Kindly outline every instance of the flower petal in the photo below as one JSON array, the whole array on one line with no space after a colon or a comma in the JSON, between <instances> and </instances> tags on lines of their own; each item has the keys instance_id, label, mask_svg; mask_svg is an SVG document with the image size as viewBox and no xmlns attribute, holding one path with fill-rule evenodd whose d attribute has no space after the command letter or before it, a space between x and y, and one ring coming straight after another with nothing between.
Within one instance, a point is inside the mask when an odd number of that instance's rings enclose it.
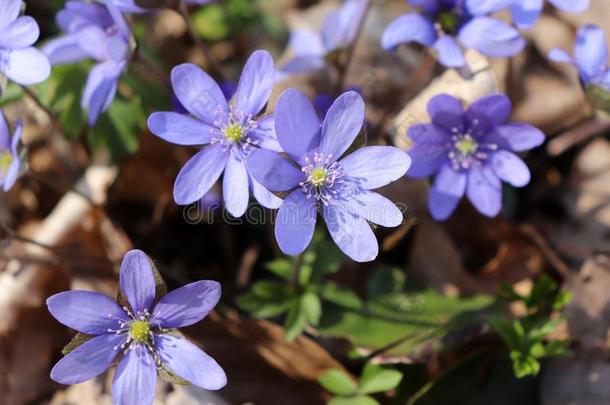
<instances>
[{"instance_id":1,"label":"flower petal","mask_svg":"<svg viewBox=\"0 0 610 405\"><path fill-rule=\"evenodd\" d=\"M54 295L48 298L46 302L50 313L62 324L83 333L94 335L107 334L109 329L117 329L119 325L119 321L127 321L130 319L123 309L115 302L107 296L96 292L88 291L66 291Z\"/></svg>"},{"instance_id":2,"label":"flower petal","mask_svg":"<svg viewBox=\"0 0 610 405\"><path fill-rule=\"evenodd\" d=\"M299 184L306 179L305 175L280 155L274 152L261 149L252 153L248 159L248 168L253 177L267 189L274 192L280 192L289 191L299 186Z\"/></svg>"},{"instance_id":3,"label":"flower petal","mask_svg":"<svg viewBox=\"0 0 610 405\"><path fill-rule=\"evenodd\" d=\"M384 31L382 35L381 42L382 47L386 50L393 50L399 45L403 43L415 42L424 46L430 46L437 40L437 35L433 23L418 13L410 13L399 17L391 23Z\"/></svg>"},{"instance_id":4,"label":"flower petal","mask_svg":"<svg viewBox=\"0 0 610 405\"><path fill-rule=\"evenodd\" d=\"M294 89L287 89L279 97L274 114L275 118L275 129L278 140L283 149L295 162L300 163L306 153L318 147L320 142L320 121L311 102L301 91Z\"/></svg>"},{"instance_id":5,"label":"flower petal","mask_svg":"<svg viewBox=\"0 0 610 405\"><path fill-rule=\"evenodd\" d=\"M0 0L0 29L6 27L10 23L16 19L19 15L21 8L22 3L20 1L10 0Z\"/></svg>"},{"instance_id":6,"label":"flower petal","mask_svg":"<svg viewBox=\"0 0 610 405\"><path fill-rule=\"evenodd\" d=\"M330 234L336 245L348 256L355 261L360 262L369 262L374 260L378 254L378 243L370 226L365 219L351 213L340 203L336 200L332 200L329 205L323 207L323 216Z\"/></svg>"},{"instance_id":7,"label":"flower petal","mask_svg":"<svg viewBox=\"0 0 610 405\"><path fill-rule=\"evenodd\" d=\"M437 172L448 159L448 146L450 143L450 135L442 129L432 124L415 124L409 128L408 135L414 142L413 146L407 152L412 160L412 164L407 173L407 176L413 178L425 178Z\"/></svg>"},{"instance_id":8,"label":"flower petal","mask_svg":"<svg viewBox=\"0 0 610 405\"><path fill-rule=\"evenodd\" d=\"M246 116L250 115L255 118L266 105L273 89L275 81L275 71L273 59L267 51L260 50L252 53L244 68L234 97L235 103L235 109Z\"/></svg>"},{"instance_id":9,"label":"flower petal","mask_svg":"<svg viewBox=\"0 0 610 405\"><path fill-rule=\"evenodd\" d=\"M365 189L373 189L384 186L396 180L405 175L411 164L411 158L404 152L398 148L389 146L369 146L360 149L349 155L340 161L341 166L349 178L357 182L359 186Z\"/></svg>"},{"instance_id":10,"label":"flower petal","mask_svg":"<svg viewBox=\"0 0 610 405\"><path fill-rule=\"evenodd\" d=\"M80 47L78 40L77 35L67 35L48 41L41 50L48 57L50 64L54 66L57 65L73 63L83 60L90 56Z\"/></svg>"},{"instance_id":11,"label":"flower petal","mask_svg":"<svg viewBox=\"0 0 610 405\"><path fill-rule=\"evenodd\" d=\"M274 115L268 115L257 121L257 126L247 134L248 136L254 140L260 148L280 153L284 151L278 141L275 131L274 120Z\"/></svg>"},{"instance_id":12,"label":"flower petal","mask_svg":"<svg viewBox=\"0 0 610 405\"><path fill-rule=\"evenodd\" d=\"M321 69L327 64L323 56L315 55L299 55L289 60L280 67L279 71L281 75L277 78L278 82L286 78L286 74L300 74L313 72Z\"/></svg>"},{"instance_id":13,"label":"flower petal","mask_svg":"<svg viewBox=\"0 0 610 405\"><path fill-rule=\"evenodd\" d=\"M509 149L515 152L520 152L529 150L539 146L545 141L545 135L538 129L530 125L521 123L511 123L499 126L495 128L494 132L489 137L487 141L498 144L500 149Z\"/></svg>"},{"instance_id":14,"label":"flower petal","mask_svg":"<svg viewBox=\"0 0 610 405\"><path fill-rule=\"evenodd\" d=\"M76 348L60 360L52 369L50 375L51 379L59 383L68 385L77 384L98 376L108 369L115 358L121 351L116 349L126 340L126 335L112 333L94 337Z\"/></svg>"},{"instance_id":15,"label":"flower petal","mask_svg":"<svg viewBox=\"0 0 610 405\"><path fill-rule=\"evenodd\" d=\"M478 211L487 216L492 217L496 216L500 211L502 207L502 190L501 183L491 167L474 165L470 170L468 175L467 194L468 198Z\"/></svg>"},{"instance_id":16,"label":"flower petal","mask_svg":"<svg viewBox=\"0 0 610 405\"><path fill-rule=\"evenodd\" d=\"M326 51L322 43L321 36L316 32L308 30L298 29L291 32L289 42L289 46L297 56L323 56Z\"/></svg>"},{"instance_id":17,"label":"flower petal","mask_svg":"<svg viewBox=\"0 0 610 405\"><path fill-rule=\"evenodd\" d=\"M608 65L608 49L604 31L595 25L587 25L579 29L574 50L575 58L581 72L586 74L588 80L592 80L604 73Z\"/></svg>"},{"instance_id":18,"label":"flower petal","mask_svg":"<svg viewBox=\"0 0 610 405\"><path fill-rule=\"evenodd\" d=\"M507 182L515 187L523 187L528 184L531 178L530 172L527 166L518 156L511 152L502 150L493 154L491 158L491 164L496 175L502 180Z\"/></svg>"},{"instance_id":19,"label":"flower petal","mask_svg":"<svg viewBox=\"0 0 610 405\"><path fill-rule=\"evenodd\" d=\"M567 53L567 52L563 50L558 48L554 48L549 52L548 57L551 60L555 62L562 63L567 63L572 65L575 66L575 61L572 56Z\"/></svg>"},{"instance_id":20,"label":"flower petal","mask_svg":"<svg viewBox=\"0 0 610 405\"><path fill-rule=\"evenodd\" d=\"M224 169L229 157L229 152L220 144L214 144L206 147L193 156L183 167L175 180L174 189L174 199L177 204L182 205L187 205L197 201L204 196L219 178Z\"/></svg>"},{"instance_id":21,"label":"flower petal","mask_svg":"<svg viewBox=\"0 0 610 405\"><path fill-rule=\"evenodd\" d=\"M331 155L335 160L339 159L352 144L362 128L365 120L365 105L361 96L356 91L348 91L337 98L330 108L323 122L321 131L320 150L328 155Z\"/></svg>"},{"instance_id":22,"label":"flower petal","mask_svg":"<svg viewBox=\"0 0 610 405\"><path fill-rule=\"evenodd\" d=\"M221 286L218 282L209 280L205 280L192 283L172 291L161 298L155 307L151 318L151 322L157 322L162 328L176 328L185 327L196 323L203 319L219 302L221 295Z\"/></svg>"},{"instance_id":23,"label":"flower petal","mask_svg":"<svg viewBox=\"0 0 610 405\"><path fill-rule=\"evenodd\" d=\"M499 11L512 5L515 0L466 0L466 7L469 13L476 16L491 14Z\"/></svg>"},{"instance_id":24,"label":"flower petal","mask_svg":"<svg viewBox=\"0 0 610 405\"><path fill-rule=\"evenodd\" d=\"M495 57L507 57L515 55L523 50L526 42L517 30L499 19L488 17L476 17L468 23L460 30L459 35L460 42L465 46L476 50L488 56Z\"/></svg>"},{"instance_id":25,"label":"flower petal","mask_svg":"<svg viewBox=\"0 0 610 405\"><path fill-rule=\"evenodd\" d=\"M34 44L38 40L40 32L37 22L31 16L23 16L10 23L2 29L0 37L0 46L5 48L14 49L28 47Z\"/></svg>"},{"instance_id":26,"label":"flower petal","mask_svg":"<svg viewBox=\"0 0 610 405\"><path fill-rule=\"evenodd\" d=\"M283 201L282 199L278 197L268 190L251 175L249 177L250 184L250 188L255 198L263 207L271 209L278 209L282 205Z\"/></svg>"},{"instance_id":27,"label":"flower petal","mask_svg":"<svg viewBox=\"0 0 610 405\"><path fill-rule=\"evenodd\" d=\"M543 9L544 4L543 0L514 0L514 3L511 9L512 18L516 26L521 29L529 29L537 22Z\"/></svg>"},{"instance_id":28,"label":"flower petal","mask_svg":"<svg viewBox=\"0 0 610 405\"><path fill-rule=\"evenodd\" d=\"M172 85L175 93L182 105L193 115L208 125L213 125L221 117L226 117L228 114L228 107L227 102L219 86L209 75L194 64L186 63L177 66L172 69L171 76Z\"/></svg>"},{"instance_id":29,"label":"flower petal","mask_svg":"<svg viewBox=\"0 0 610 405\"><path fill-rule=\"evenodd\" d=\"M155 341L158 353L162 361L173 373L199 387L209 390L218 390L225 386L227 382L226 374L216 361L196 346L185 339L172 336L167 334L157 336Z\"/></svg>"},{"instance_id":30,"label":"flower petal","mask_svg":"<svg viewBox=\"0 0 610 405\"><path fill-rule=\"evenodd\" d=\"M11 138L10 133L6 119L4 114L1 110L0 113L0 148L3 149L10 149L11 145Z\"/></svg>"},{"instance_id":31,"label":"flower petal","mask_svg":"<svg viewBox=\"0 0 610 405\"><path fill-rule=\"evenodd\" d=\"M148 118L148 127L153 134L173 144L188 146L203 145L211 142L215 128L196 119L180 114L173 112L155 112Z\"/></svg>"},{"instance_id":32,"label":"flower petal","mask_svg":"<svg viewBox=\"0 0 610 405\"><path fill-rule=\"evenodd\" d=\"M447 67L451 67L455 68L464 66L466 62L463 52L459 45L452 36L446 35L439 38L434 44L434 48L438 55L438 59L440 63Z\"/></svg>"},{"instance_id":33,"label":"flower petal","mask_svg":"<svg viewBox=\"0 0 610 405\"><path fill-rule=\"evenodd\" d=\"M357 35L358 29L364 17L369 5L369 0L346 0L339 9L327 14L322 27L322 37L327 51L331 52L335 50L344 48L354 41Z\"/></svg>"},{"instance_id":34,"label":"flower petal","mask_svg":"<svg viewBox=\"0 0 610 405\"><path fill-rule=\"evenodd\" d=\"M116 91L118 78L122 70L122 66L110 61L98 64L91 69L82 97L81 104L83 108L88 110L88 122L91 127L95 124L100 114L107 110L114 98Z\"/></svg>"},{"instance_id":35,"label":"flower petal","mask_svg":"<svg viewBox=\"0 0 610 405\"><path fill-rule=\"evenodd\" d=\"M315 198L307 198L301 189L295 190L286 197L276 216L275 231L276 239L281 250L288 255L297 255L303 252L310 243L314 233L317 216L317 208Z\"/></svg>"},{"instance_id":36,"label":"flower petal","mask_svg":"<svg viewBox=\"0 0 610 405\"><path fill-rule=\"evenodd\" d=\"M467 175L462 172L458 172L454 170L448 164L443 166L436 178L434 183L430 190L428 204L432 217L437 220L444 220L448 218L455 209L458 203L463 196L466 189L467 181Z\"/></svg>"},{"instance_id":37,"label":"flower petal","mask_svg":"<svg viewBox=\"0 0 610 405\"><path fill-rule=\"evenodd\" d=\"M155 298L156 289L154 276L151 259L145 253L140 250L131 250L125 254L120 267L120 289L128 300L132 310L136 316L146 311L150 311Z\"/></svg>"},{"instance_id":38,"label":"flower petal","mask_svg":"<svg viewBox=\"0 0 610 405\"><path fill-rule=\"evenodd\" d=\"M248 206L249 198L249 185L248 174L246 168L246 164L243 157L238 156L236 151L231 152L225 168L223 183L223 197L227 211L233 216L237 218L242 216L245 212Z\"/></svg>"},{"instance_id":39,"label":"flower petal","mask_svg":"<svg viewBox=\"0 0 610 405\"><path fill-rule=\"evenodd\" d=\"M11 51L6 65L2 72L10 79L18 84L27 85L31 85L45 81L49 77L51 69L50 64L46 56L36 48L32 47L17 49Z\"/></svg>"},{"instance_id":40,"label":"flower petal","mask_svg":"<svg viewBox=\"0 0 610 405\"><path fill-rule=\"evenodd\" d=\"M576 13L577 12L581 12L586 10L589 6L591 0L549 0L553 5L563 11Z\"/></svg>"},{"instance_id":41,"label":"flower petal","mask_svg":"<svg viewBox=\"0 0 610 405\"><path fill-rule=\"evenodd\" d=\"M482 125L483 128L490 128L495 126L504 124L509 119L512 109L511 101L505 94L493 94L481 98L474 102L468 109L466 114L471 123L478 122L480 124L473 124L474 126Z\"/></svg>"},{"instance_id":42,"label":"flower petal","mask_svg":"<svg viewBox=\"0 0 610 405\"><path fill-rule=\"evenodd\" d=\"M431 98L427 106L428 113L433 123L439 127L446 130L450 133L464 131L464 112L462 102L457 98L444 93Z\"/></svg>"},{"instance_id":43,"label":"flower petal","mask_svg":"<svg viewBox=\"0 0 610 405\"><path fill-rule=\"evenodd\" d=\"M378 193L366 190L359 187L351 187L348 185L343 188L341 202L348 211L357 216L365 219L370 222L386 227L395 227L400 225L404 219L403 214L397 206L391 201ZM351 189L352 191L346 193L346 189Z\"/></svg>"},{"instance_id":44,"label":"flower petal","mask_svg":"<svg viewBox=\"0 0 610 405\"><path fill-rule=\"evenodd\" d=\"M154 399L157 376L157 369L153 358L146 348L140 345L133 345L117 366L113 379L112 386L112 399L113 405L130 405L135 404L152 405Z\"/></svg>"}]
</instances>

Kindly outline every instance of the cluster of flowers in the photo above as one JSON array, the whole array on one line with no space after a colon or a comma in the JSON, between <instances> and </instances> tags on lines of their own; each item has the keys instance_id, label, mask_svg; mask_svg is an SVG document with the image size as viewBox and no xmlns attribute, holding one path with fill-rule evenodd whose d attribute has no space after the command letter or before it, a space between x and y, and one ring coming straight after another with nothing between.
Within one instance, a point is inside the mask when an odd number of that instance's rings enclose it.
<instances>
[{"instance_id":1,"label":"cluster of flowers","mask_svg":"<svg viewBox=\"0 0 610 405\"><path fill-rule=\"evenodd\" d=\"M148 121L150 132L171 143L202 148L183 166L175 181L174 200L184 206L201 200L222 175L222 191L227 210L237 218L245 214L251 193L262 206L278 210L275 233L281 251L292 256L302 253L310 243L320 214L334 242L348 256L358 262L372 261L378 256L378 245L370 223L392 228L402 224L403 215L393 202L373 191L405 176L423 178L436 175L428 197L431 215L438 220L449 218L464 194L483 215L496 216L502 208L502 180L518 188L530 182L529 169L515 153L529 150L544 142L544 134L530 125L508 122L511 111L510 99L501 94L488 95L465 108L460 100L444 93L433 97L427 108L432 122L412 126L407 133L413 144L407 154L394 146L370 146L349 150L365 129L365 101L355 90L318 100L318 110L300 90L289 88L279 97L273 114L263 114L276 82L289 74L310 72L324 67L355 42L370 5L369 0L346 0L343 6L327 15L320 33L303 30L293 32L290 42L295 56L277 70L268 51L255 51L247 61L237 86L229 92L196 65L185 63L171 70L171 84L182 111L152 113ZM212 281L198 281L161 297L156 296L155 271L149 258L138 250L127 253L120 270L120 289L126 300L123 306L98 293L73 291L57 294L48 299L49 310L60 322L86 335L86 341L67 354L54 368L50 376L59 383L73 384L98 376L119 359L113 382L113 399L116 404L152 403L157 372L168 372L205 389L219 389L226 384L226 375L216 362L176 332L176 328L191 325L202 319L220 300L220 285ZM40 36L37 23L30 17L21 16L21 0L0 0L0 73L21 86L42 82L50 75L50 66L92 59L98 63L91 69L81 100L91 126L113 101L119 80L134 54L135 42L124 14L149 12L130 0L81 1L69 0L57 16L57 24L65 34L46 43L41 53L32 46ZM543 0L407 0L421 11L400 16L385 29L381 41L383 48L394 51L400 44L413 42L432 48L443 66L459 68L465 65L463 48L472 48L491 57L508 57L520 52L526 44L519 30L529 29L537 20L544 4ZM550 59L577 67L584 87L596 86L610 91L607 47L602 30L592 25L580 28L573 57L561 50L552 50ZM11 187L26 163L18 146L23 126L18 121L13 136L0 114L0 179L6 192ZM588 7L588 0L548 0L563 11L580 11ZM492 16L503 9L512 11L512 25ZM203 4L211 0L184 0L188 3Z\"/></svg>"}]
</instances>

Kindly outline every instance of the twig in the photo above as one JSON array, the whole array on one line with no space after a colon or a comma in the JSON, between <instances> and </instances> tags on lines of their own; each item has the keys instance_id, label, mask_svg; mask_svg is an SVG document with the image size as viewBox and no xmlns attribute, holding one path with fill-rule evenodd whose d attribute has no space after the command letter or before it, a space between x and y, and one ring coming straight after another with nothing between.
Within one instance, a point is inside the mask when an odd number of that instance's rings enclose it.
<instances>
[{"instance_id":1,"label":"twig","mask_svg":"<svg viewBox=\"0 0 610 405\"><path fill-rule=\"evenodd\" d=\"M564 153L573 147L587 140L596 135L604 132L610 129L610 120L598 117L594 117L578 124L549 141L546 148L550 156L558 156Z\"/></svg>"},{"instance_id":2,"label":"twig","mask_svg":"<svg viewBox=\"0 0 610 405\"><path fill-rule=\"evenodd\" d=\"M72 192L76 194L86 200L92 207L97 208L104 209L104 207L96 203L85 193L80 191L76 189L72 186L62 186L57 184L53 181L51 181L46 178L39 173L32 170L28 170L27 175L34 180L52 189L61 194L64 194L68 192Z\"/></svg>"},{"instance_id":3,"label":"twig","mask_svg":"<svg viewBox=\"0 0 610 405\"><path fill-rule=\"evenodd\" d=\"M186 25L188 32L195 44L201 51L212 69L223 81L228 81L228 79L224 73L221 65L218 60L214 57L198 35L197 34L192 24L188 10L188 7L184 0L180 0L175 10L180 14L184 21Z\"/></svg>"},{"instance_id":4,"label":"twig","mask_svg":"<svg viewBox=\"0 0 610 405\"><path fill-rule=\"evenodd\" d=\"M553 250L549 244L535 227L528 224L524 224L519 227L520 231L525 235L529 237L532 242L537 246L544 257L557 271L566 280L572 279L572 273L569 267Z\"/></svg>"}]
</instances>

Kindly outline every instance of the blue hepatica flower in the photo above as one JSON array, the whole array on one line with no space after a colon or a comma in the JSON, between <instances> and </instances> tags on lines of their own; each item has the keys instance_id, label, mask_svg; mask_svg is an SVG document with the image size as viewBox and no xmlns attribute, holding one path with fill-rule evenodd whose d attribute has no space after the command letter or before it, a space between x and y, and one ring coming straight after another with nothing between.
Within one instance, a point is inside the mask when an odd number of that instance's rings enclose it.
<instances>
[{"instance_id":1,"label":"blue hepatica flower","mask_svg":"<svg viewBox=\"0 0 610 405\"><path fill-rule=\"evenodd\" d=\"M610 69L608 63L608 48L603 30L594 25L587 25L580 28L578 32L574 49L574 58L561 49L553 49L549 54L549 58L554 61L564 63L569 63L578 70L580 79L584 88L592 85L599 86L610 92Z\"/></svg>"},{"instance_id":2,"label":"blue hepatica flower","mask_svg":"<svg viewBox=\"0 0 610 405\"><path fill-rule=\"evenodd\" d=\"M188 161L177 176L174 187L174 200L181 205L188 205L201 199L224 172L223 185L223 196L227 210L235 217L243 216L247 208L250 189L259 203L268 208L278 208L282 201L266 189L250 175L245 159L254 149L259 148L282 151L273 130L273 116L269 115L262 118L257 118L267 103L274 86L274 66L272 56L267 51L256 51L250 57L245 66L235 94L229 104L218 85L209 75L193 64L182 64L173 69L171 75L173 89L181 104L191 113L193 117L172 112L158 112L151 115L147 123L152 133L169 142L180 145L207 145Z\"/></svg>"},{"instance_id":3,"label":"blue hepatica flower","mask_svg":"<svg viewBox=\"0 0 610 405\"><path fill-rule=\"evenodd\" d=\"M378 243L367 221L387 227L395 227L402 223L403 216L400 210L388 199L370 190L386 185L404 175L409 167L411 158L398 148L387 146L372 146L363 148L342 158L361 130L365 117L365 105L360 95L352 91L343 94L331 105L322 124L309 100L298 90L288 89L279 98L275 112L275 128L280 144L292 162L272 151L258 150L248 159L253 176L271 191L288 193L276 216L275 233L280 249L288 255L297 255L304 251L311 241L315 227L318 209L322 209L322 214L332 238L342 251L354 260L361 262L374 260L378 253Z\"/></svg>"},{"instance_id":4,"label":"blue hepatica flower","mask_svg":"<svg viewBox=\"0 0 610 405\"><path fill-rule=\"evenodd\" d=\"M429 208L433 217L438 220L443 220L449 217L465 194L478 211L487 216L493 217L500 212L502 204L502 180L516 187L523 187L530 182L530 173L528 167L515 153L529 150L542 144L545 138L543 133L534 127L521 123L507 123L511 110L511 102L505 95L497 94L481 98L464 111L461 101L444 93L431 99L428 105L428 111L432 122L428 124L418 124L411 126L407 134L414 144L408 152L413 160L413 164L407 175L414 178L423 178L436 174L436 178L429 192Z\"/></svg>"},{"instance_id":5,"label":"blue hepatica flower","mask_svg":"<svg viewBox=\"0 0 610 405\"><path fill-rule=\"evenodd\" d=\"M19 175L25 169L25 163L18 148L22 133L23 124L21 120L17 121L13 135L11 136L7 123L3 114L0 111L0 183L5 192L9 191L16 181Z\"/></svg>"},{"instance_id":6,"label":"blue hepatica flower","mask_svg":"<svg viewBox=\"0 0 610 405\"><path fill-rule=\"evenodd\" d=\"M424 46L433 48L437 55L439 62L448 67L461 67L466 64L462 48L471 48L491 57L510 57L520 52L525 45L525 41L517 30L513 27L496 18L490 17L490 14L509 7L513 0L407 0L411 5L421 7L421 13L410 13L399 17L390 24L383 33L381 42L384 49L393 51L399 44L414 42Z\"/></svg>"},{"instance_id":7,"label":"blue hepatica flower","mask_svg":"<svg viewBox=\"0 0 610 405\"><path fill-rule=\"evenodd\" d=\"M106 6L100 4L77 1L68 1L63 9L57 15L56 20L58 25L66 35L50 41L44 46L43 51L49 58L52 65L58 65L76 62L87 59L93 59L98 62L91 70L84 91L81 104L84 109L88 110L88 119L89 125L94 125L101 113L107 110L114 98L120 76L126 70L132 51L130 43L131 33L126 21L112 2L108 2Z\"/></svg>"},{"instance_id":8,"label":"blue hepatica flower","mask_svg":"<svg viewBox=\"0 0 610 405\"><path fill-rule=\"evenodd\" d=\"M514 0L512 8L512 17L515 24L520 28L526 29L531 27L538 21L544 6L544 0ZM547 0L560 10L568 12L580 12L586 10L589 6L590 0Z\"/></svg>"},{"instance_id":9,"label":"blue hepatica flower","mask_svg":"<svg viewBox=\"0 0 610 405\"><path fill-rule=\"evenodd\" d=\"M30 16L19 16L21 9L22 2L18 0L0 0L0 73L18 84L29 85L42 82L50 76L50 65L46 56L38 50L32 46L39 38L39 28L37 22Z\"/></svg>"},{"instance_id":10,"label":"blue hepatica flower","mask_svg":"<svg viewBox=\"0 0 610 405\"><path fill-rule=\"evenodd\" d=\"M214 281L199 281L185 286L160 297L155 297L155 282L150 259L142 251L134 250L125 254L120 271L120 289L130 305L122 307L103 294L89 291L71 291L59 293L48 298L47 303L50 312L60 323L92 337L59 361L51 371L51 379L63 384L76 384L93 378L105 372L116 359L120 358L113 380L112 396L114 405L153 404L158 368L163 368L197 386L210 390L217 390L226 385L227 380L223 369L209 356L192 343L171 331L176 328L192 325L203 319L219 301L221 294L220 284Z\"/></svg>"},{"instance_id":11,"label":"blue hepatica flower","mask_svg":"<svg viewBox=\"0 0 610 405\"><path fill-rule=\"evenodd\" d=\"M299 29L292 32L289 43L295 55L279 69L281 74L292 74L307 73L318 70L326 66L326 57L334 52L348 47L356 38L359 26L369 6L369 0L346 0L340 8L328 14L325 19L320 33L309 30Z\"/></svg>"}]
</instances>

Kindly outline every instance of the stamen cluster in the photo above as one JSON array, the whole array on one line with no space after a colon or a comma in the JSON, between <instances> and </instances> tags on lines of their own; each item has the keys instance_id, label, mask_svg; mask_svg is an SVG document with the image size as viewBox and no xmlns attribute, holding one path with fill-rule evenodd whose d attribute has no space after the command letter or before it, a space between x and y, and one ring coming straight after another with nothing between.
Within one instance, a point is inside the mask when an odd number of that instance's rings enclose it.
<instances>
[{"instance_id":1,"label":"stamen cluster","mask_svg":"<svg viewBox=\"0 0 610 405\"><path fill-rule=\"evenodd\" d=\"M300 183L303 192L307 194L307 199L314 197L327 206L332 199L338 192L332 188L338 183L343 183L342 179L345 174L340 164L334 160L332 154L326 155L316 151L311 159L308 155L304 159L304 164L301 171L307 175L307 180Z\"/></svg>"}]
</instances>

